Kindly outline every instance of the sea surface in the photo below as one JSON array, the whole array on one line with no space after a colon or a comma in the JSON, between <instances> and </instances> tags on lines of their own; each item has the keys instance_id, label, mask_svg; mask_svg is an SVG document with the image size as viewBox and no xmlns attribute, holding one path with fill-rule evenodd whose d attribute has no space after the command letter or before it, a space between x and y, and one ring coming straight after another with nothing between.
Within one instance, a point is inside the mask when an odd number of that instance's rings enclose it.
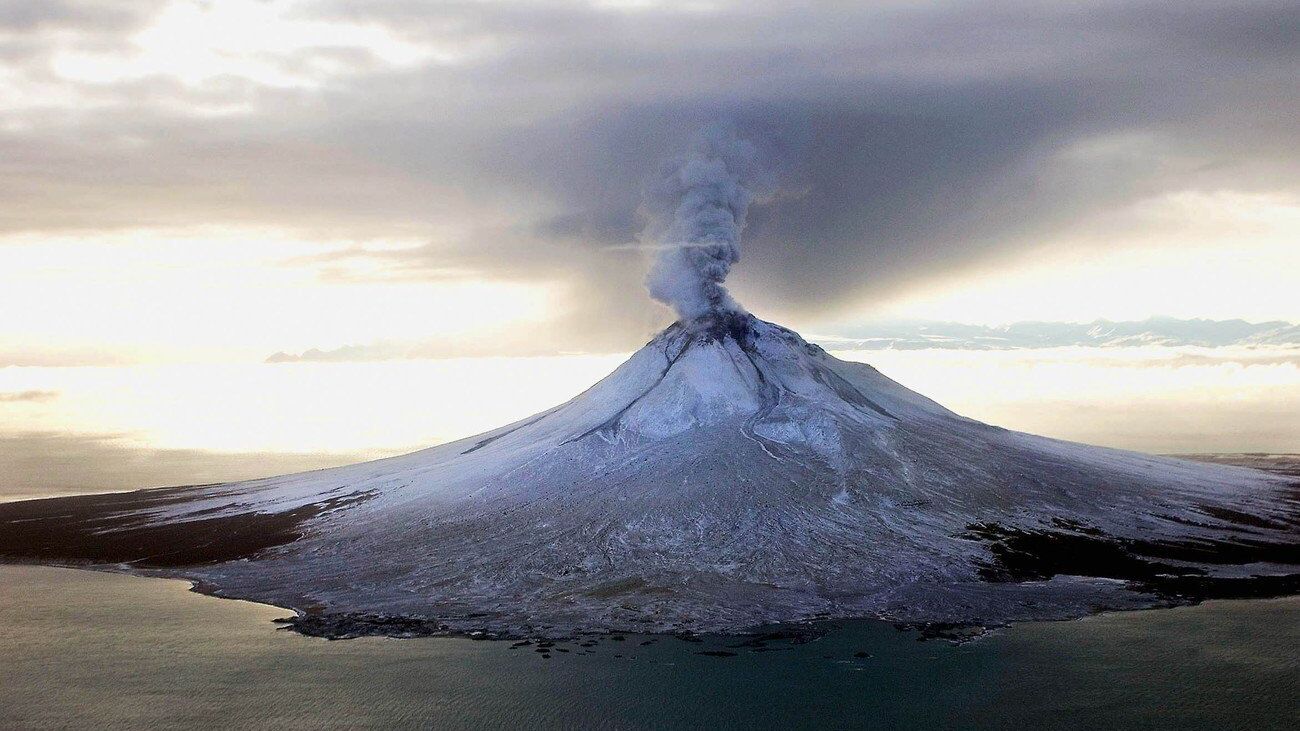
<instances>
[{"instance_id":1,"label":"sea surface","mask_svg":"<svg viewBox=\"0 0 1300 731\"><path fill-rule=\"evenodd\" d=\"M823 637L803 643L776 641L747 646L738 638L605 637L589 648L576 641L543 648L500 641L369 638L335 641L304 637L278 628L271 620L289 614L280 608L197 595L184 582L45 567L0 566L0 728L60 727L497 728L1065 728L1292 729L1300 726L1300 598L1205 603L1201 606L1103 615L1077 621L1021 624L959 645L873 621L835 623Z\"/></svg>"}]
</instances>

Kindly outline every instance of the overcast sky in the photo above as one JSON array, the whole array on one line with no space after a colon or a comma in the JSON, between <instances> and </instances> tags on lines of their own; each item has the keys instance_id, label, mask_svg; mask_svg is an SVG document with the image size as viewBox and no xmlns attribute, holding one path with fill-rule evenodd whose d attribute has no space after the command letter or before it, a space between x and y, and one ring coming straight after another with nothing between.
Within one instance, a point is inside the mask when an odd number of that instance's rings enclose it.
<instances>
[{"instance_id":1,"label":"overcast sky","mask_svg":"<svg viewBox=\"0 0 1300 731\"><path fill-rule=\"evenodd\" d=\"M730 287L740 302L761 316L824 331L879 317L927 317L972 322L1173 316L1300 320L1294 280L1300 267L1300 5L1294 2L963 3L607 2L0 0L0 361L17 364L97 364L172 358L262 358L272 353L348 347L393 354L608 352L634 347L672 316L644 295L637 208L646 179L706 124L725 120L759 147L776 183L776 195L753 209Z\"/></svg>"}]
</instances>

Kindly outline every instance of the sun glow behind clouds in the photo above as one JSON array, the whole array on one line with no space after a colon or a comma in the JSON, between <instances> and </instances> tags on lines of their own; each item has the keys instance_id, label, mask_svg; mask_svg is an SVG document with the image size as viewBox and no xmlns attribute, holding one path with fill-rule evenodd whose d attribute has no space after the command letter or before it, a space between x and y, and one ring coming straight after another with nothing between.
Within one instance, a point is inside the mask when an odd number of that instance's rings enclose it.
<instances>
[{"instance_id":1,"label":"sun glow behind clouds","mask_svg":"<svg viewBox=\"0 0 1300 731\"><path fill-rule=\"evenodd\" d=\"M361 54L377 63L395 67L427 62L455 63L463 51L412 44L377 26L371 26L315 20L296 14L302 4L293 0L176 0L163 9L153 22L130 39L131 51L123 53L67 48L55 55L51 66L64 79L96 83L106 83L166 75L193 86L224 77L244 78L266 86L316 88L333 76L350 71L354 63L366 60L353 57L349 63L347 53ZM305 50L333 51L318 55L306 63L289 63L290 57Z\"/></svg>"},{"instance_id":2,"label":"sun glow behind clouds","mask_svg":"<svg viewBox=\"0 0 1300 731\"><path fill-rule=\"evenodd\" d=\"M48 394L40 398L15 398L0 404L0 465L15 436L46 433L88 440L115 434L119 452L100 456L120 468L135 458L132 449L189 449L250 458L250 469L224 474L204 472L209 480L256 474L257 454L393 454L469 436L524 418L570 398L615 368L626 355L488 358L350 363L228 363L86 368L0 368L0 394ZM1103 445L1157 452L1295 450L1300 441L1300 353L1268 363L1234 362L1224 349L1060 349L1032 351L978 352L944 351L880 351L835 353L845 359L870 361L886 374L963 414L1002 426ZM36 490L45 477L36 473L6 476L24 490ZM144 486L128 481L112 487Z\"/></svg>"},{"instance_id":3,"label":"sun glow behind clouds","mask_svg":"<svg viewBox=\"0 0 1300 731\"><path fill-rule=\"evenodd\" d=\"M28 431L76 434L128 434L138 447L201 449L222 452L351 452L411 450L476 434L531 415L567 399L614 369L623 356L565 356L544 358L486 358L372 363L194 364L91 368L0 368L0 393L37 391L30 383L56 384L57 398L2 404L0 434Z\"/></svg>"},{"instance_id":4,"label":"sun glow behind clouds","mask_svg":"<svg viewBox=\"0 0 1300 731\"><path fill-rule=\"evenodd\" d=\"M170 232L149 230L98 236L49 236L9 237L0 242L0 353L93 350L130 354L130 359L152 361L201 360L210 362L259 360L280 349L326 348L391 339L457 338L543 321L552 310L553 288L545 283L500 282L464 277L435 282L356 280L323 281L320 268L310 264L291 266L285 262L348 246L354 242L304 240L275 231L213 229ZM371 248L410 246L412 242L366 242Z\"/></svg>"},{"instance_id":5,"label":"sun glow behind clouds","mask_svg":"<svg viewBox=\"0 0 1300 731\"><path fill-rule=\"evenodd\" d=\"M1238 451L1296 452L1300 447L1300 351L1289 349L1271 351L1275 359L1261 358L1271 352L1264 349L1134 348L1063 348L998 351L850 351L834 353L843 359L870 363L889 376L966 416L1004 427L1076 441L1156 453Z\"/></svg>"},{"instance_id":6,"label":"sun glow behind clouds","mask_svg":"<svg viewBox=\"0 0 1300 731\"><path fill-rule=\"evenodd\" d=\"M1296 296L1300 257L1300 199L1280 194L1249 194L1226 191L1210 194L1191 191L1171 194L1144 201L1047 243L1018 259L995 262L906 295L879 311L885 317L949 320L982 324L1001 324L1028 319L1085 322L1100 318L1123 320L1154 316L1300 320L1300 296Z\"/></svg>"}]
</instances>

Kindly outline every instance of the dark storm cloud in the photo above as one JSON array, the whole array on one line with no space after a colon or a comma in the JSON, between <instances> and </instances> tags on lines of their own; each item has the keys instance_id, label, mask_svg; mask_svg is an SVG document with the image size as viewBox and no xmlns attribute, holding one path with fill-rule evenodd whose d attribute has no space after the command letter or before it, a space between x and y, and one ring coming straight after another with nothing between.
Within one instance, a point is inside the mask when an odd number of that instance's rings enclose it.
<instances>
[{"instance_id":1,"label":"dark storm cloud","mask_svg":"<svg viewBox=\"0 0 1300 731\"><path fill-rule=\"evenodd\" d=\"M272 89L232 78L197 87L152 78L76 90L100 96L105 105L90 115L28 110L29 127L0 133L0 228L20 230L194 222L268 223L354 236L431 236L430 246L396 252L346 251L338 259L372 258L391 276L439 279L458 275L565 282L572 294L569 330L643 335L646 322L665 317L635 286L644 264L625 249L643 224L636 213L646 179L707 123L726 120L778 162L779 192L750 211L741 260L727 283L739 301L760 315L805 317L832 313L989 259L1011 255L1110 210L1171 190L1295 190L1300 9L1295 3L1068 3L819 4L812 9L762 1L719 5L714 10L661 5L622 11L576 3L377 2L318 3L298 11L305 18L383 27L405 41L462 56L454 62L388 69L364 54L312 48L282 62L309 66L311 53L344 59L349 72L310 88ZM184 106L245 105L247 112L219 117L183 113ZM467 232L449 238L426 234L450 220Z\"/></svg>"}]
</instances>

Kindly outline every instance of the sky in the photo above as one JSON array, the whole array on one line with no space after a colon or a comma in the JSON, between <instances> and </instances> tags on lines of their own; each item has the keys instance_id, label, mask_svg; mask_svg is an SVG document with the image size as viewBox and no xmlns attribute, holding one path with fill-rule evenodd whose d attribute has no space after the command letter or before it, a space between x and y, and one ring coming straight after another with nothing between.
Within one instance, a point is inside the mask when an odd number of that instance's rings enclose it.
<instances>
[{"instance_id":1,"label":"sky","mask_svg":"<svg viewBox=\"0 0 1300 731\"><path fill-rule=\"evenodd\" d=\"M847 334L876 321L937 320L996 326L1026 320L1081 322L1152 317L1300 321L1300 92L1300 6L1293 2L773 2L293 0L0 0L0 372L0 433L110 440L143 427L130 419L109 423L64 396L19 398L28 391L75 392L72 376L36 378L39 369L202 367L322 358L344 362L492 358L600 358L632 351L674 316L646 295L641 205L648 180L704 126L723 122L758 148L771 186L752 206L728 288L749 311L808 333ZM435 434L414 430L383 443L392 450ZM350 456L380 447L363 440L335 446ZM552 401L580 384L550 382ZM166 448L210 448L196 439Z\"/></svg>"}]
</instances>

